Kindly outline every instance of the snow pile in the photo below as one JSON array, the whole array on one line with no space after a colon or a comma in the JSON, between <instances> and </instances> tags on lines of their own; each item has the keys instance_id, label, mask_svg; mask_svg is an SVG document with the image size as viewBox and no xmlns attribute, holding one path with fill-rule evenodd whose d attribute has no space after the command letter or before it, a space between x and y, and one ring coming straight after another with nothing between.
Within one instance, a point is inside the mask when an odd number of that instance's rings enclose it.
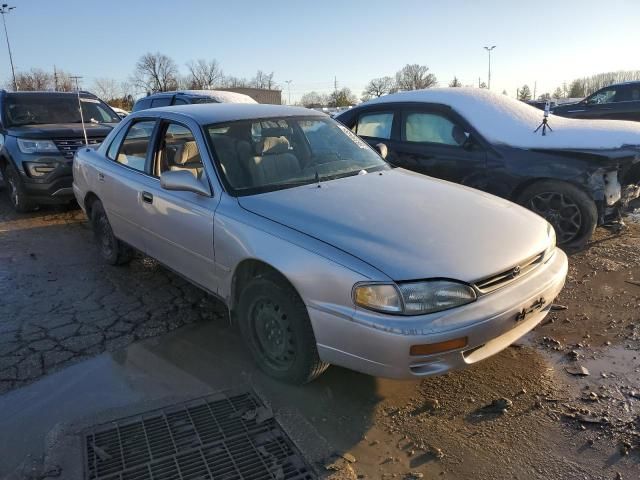
<instances>
[{"instance_id":1,"label":"snow pile","mask_svg":"<svg viewBox=\"0 0 640 480\"><path fill-rule=\"evenodd\" d=\"M247 95L229 91L209 90L185 90L180 92L189 94L212 98L218 102L223 103L237 103L254 104L259 103Z\"/></svg>"},{"instance_id":2,"label":"snow pile","mask_svg":"<svg viewBox=\"0 0 640 480\"><path fill-rule=\"evenodd\" d=\"M479 133L492 143L500 143L522 148L593 149L605 149L618 148L624 145L640 145L640 123L628 121L570 119L549 114L548 121L553 131L542 137L541 130L534 132L543 119L543 111L518 100L483 89L469 88L434 88L432 89L403 92L384 96L365 103L370 104L392 102L427 102L448 105L467 120Z\"/></svg>"}]
</instances>

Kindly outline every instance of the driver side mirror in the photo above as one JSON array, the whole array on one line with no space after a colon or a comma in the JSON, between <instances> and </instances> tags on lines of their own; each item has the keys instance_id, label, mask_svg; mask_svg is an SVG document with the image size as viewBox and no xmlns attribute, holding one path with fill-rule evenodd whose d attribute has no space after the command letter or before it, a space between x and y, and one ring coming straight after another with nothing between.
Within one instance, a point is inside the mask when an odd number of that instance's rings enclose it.
<instances>
[{"instance_id":1,"label":"driver side mirror","mask_svg":"<svg viewBox=\"0 0 640 480\"><path fill-rule=\"evenodd\" d=\"M387 159L386 158L388 154L388 149L385 143L379 143L375 145L375 147L378 152L383 159Z\"/></svg>"},{"instance_id":2,"label":"driver side mirror","mask_svg":"<svg viewBox=\"0 0 640 480\"><path fill-rule=\"evenodd\" d=\"M204 196L211 196L211 192L208 186L197 179L191 172L183 170L177 170L175 171L165 171L160 176L160 184L163 189L173 191L186 191L198 194Z\"/></svg>"}]
</instances>

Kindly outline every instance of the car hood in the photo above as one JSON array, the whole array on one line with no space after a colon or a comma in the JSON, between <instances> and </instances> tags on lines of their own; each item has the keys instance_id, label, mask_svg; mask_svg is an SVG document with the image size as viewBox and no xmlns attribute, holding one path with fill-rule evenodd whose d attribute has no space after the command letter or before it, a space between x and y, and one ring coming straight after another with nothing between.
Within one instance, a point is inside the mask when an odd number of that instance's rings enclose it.
<instances>
[{"instance_id":1,"label":"car hood","mask_svg":"<svg viewBox=\"0 0 640 480\"><path fill-rule=\"evenodd\" d=\"M482 192L400 169L394 169L381 174L373 173L321 183L321 189L316 184L239 198L239 204L245 209L320 240L363 260L396 281L439 277L471 282L505 270L543 251L548 243L546 221L518 205Z\"/></svg>"},{"instance_id":2,"label":"car hood","mask_svg":"<svg viewBox=\"0 0 640 480\"><path fill-rule=\"evenodd\" d=\"M8 127L8 134L15 137L43 139L64 138L80 138L84 136L83 131L82 124L76 123L71 123L67 124L48 124L28 125L12 127ZM116 123L101 124L85 123L86 132L89 137L104 137L110 133Z\"/></svg>"}]
</instances>

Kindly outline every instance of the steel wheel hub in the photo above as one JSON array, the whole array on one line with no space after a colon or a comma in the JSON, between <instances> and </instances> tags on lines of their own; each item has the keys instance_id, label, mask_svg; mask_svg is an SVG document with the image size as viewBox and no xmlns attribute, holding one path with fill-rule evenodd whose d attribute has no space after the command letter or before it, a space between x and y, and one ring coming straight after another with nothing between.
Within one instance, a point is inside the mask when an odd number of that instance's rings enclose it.
<instances>
[{"instance_id":1,"label":"steel wheel hub","mask_svg":"<svg viewBox=\"0 0 640 480\"><path fill-rule=\"evenodd\" d=\"M544 218L554 227L558 238L558 244L566 243L572 240L579 234L582 224L582 217L580 209L571 198L557 192L545 192L537 195L529 200L528 205L530 209Z\"/></svg>"},{"instance_id":2,"label":"steel wheel hub","mask_svg":"<svg viewBox=\"0 0 640 480\"><path fill-rule=\"evenodd\" d=\"M258 346L266 360L275 368L284 369L288 368L294 361L293 336L286 312L281 309L279 305L267 300L257 302L254 309L253 316L253 329L257 342Z\"/></svg>"}]
</instances>

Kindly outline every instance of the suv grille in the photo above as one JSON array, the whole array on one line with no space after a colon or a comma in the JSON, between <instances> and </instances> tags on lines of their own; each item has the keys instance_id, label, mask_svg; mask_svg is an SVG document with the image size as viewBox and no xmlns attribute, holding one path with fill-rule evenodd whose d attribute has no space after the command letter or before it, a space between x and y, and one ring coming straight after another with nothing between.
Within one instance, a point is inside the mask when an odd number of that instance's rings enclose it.
<instances>
[{"instance_id":1,"label":"suv grille","mask_svg":"<svg viewBox=\"0 0 640 480\"><path fill-rule=\"evenodd\" d=\"M68 159L72 159L77 150L85 144L84 139L82 138L77 138L75 139L55 139L53 140L56 145L64 157ZM105 137L93 137L88 139L88 144L93 145L99 144L103 141Z\"/></svg>"},{"instance_id":2,"label":"suv grille","mask_svg":"<svg viewBox=\"0 0 640 480\"><path fill-rule=\"evenodd\" d=\"M507 270L479 281L475 283L475 287L483 294L491 292L498 289L527 274L541 264L544 257L544 251L514 266Z\"/></svg>"}]
</instances>

